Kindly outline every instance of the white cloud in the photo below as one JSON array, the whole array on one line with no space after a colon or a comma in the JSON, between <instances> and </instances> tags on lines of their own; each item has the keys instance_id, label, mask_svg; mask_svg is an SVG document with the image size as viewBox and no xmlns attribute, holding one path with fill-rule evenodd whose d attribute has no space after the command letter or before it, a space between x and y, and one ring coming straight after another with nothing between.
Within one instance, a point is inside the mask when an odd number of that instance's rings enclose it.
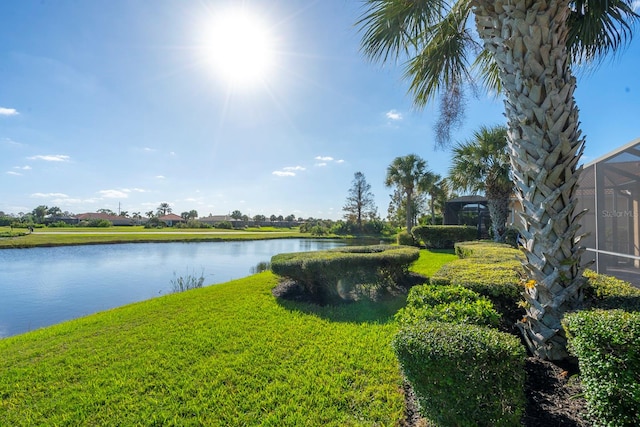
<instances>
[{"instance_id":1,"label":"white cloud","mask_svg":"<svg viewBox=\"0 0 640 427\"><path fill-rule=\"evenodd\" d=\"M297 175L295 173L290 171L285 171L281 170L279 171L273 171L272 174L277 176L284 177L289 176L293 176Z\"/></svg>"},{"instance_id":2,"label":"white cloud","mask_svg":"<svg viewBox=\"0 0 640 427\"><path fill-rule=\"evenodd\" d=\"M316 163L315 166L320 167L328 166L327 165L327 163L326 162L322 162L320 163Z\"/></svg>"},{"instance_id":3,"label":"white cloud","mask_svg":"<svg viewBox=\"0 0 640 427\"><path fill-rule=\"evenodd\" d=\"M635 0L637 1L632 2L631 7L632 8L634 12L640 12L640 0Z\"/></svg>"},{"instance_id":4,"label":"white cloud","mask_svg":"<svg viewBox=\"0 0 640 427\"><path fill-rule=\"evenodd\" d=\"M63 193L38 193L40 192L31 194L31 197L38 198L66 198L69 196Z\"/></svg>"},{"instance_id":5,"label":"white cloud","mask_svg":"<svg viewBox=\"0 0 640 427\"><path fill-rule=\"evenodd\" d=\"M333 157L327 156L317 156L316 155L315 160L324 161L332 161L334 160Z\"/></svg>"},{"instance_id":6,"label":"white cloud","mask_svg":"<svg viewBox=\"0 0 640 427\"><path fill-rule=\"evenodd\" d=\"M341 159L339 160L337 160L336 163L341 164L345 162L345 160Z\"/></svg>"},{"instance_id":7,"label":"white cloud","mask_svg":"<svg viewBox=\"0 0 640 427\"><path fill-rule=\"evenodd\" d=\"M19 114L17 110L12 108L10 108L0 107L0 116L12 116L17 115Z\"/></svg>"},{"instance_id":8,"label":"white cloud","mask_svg":"<svg viewBox=\"0 0 640 427\"><path fill-rule=\"evenodd\" d=\"M14 171L7 171L6 174L16 176L22 176L22 174Z\"/></svg>"},{"instance_id":9,"label":"white cloud","mask_svg":"<svg viewBox=\"0 0 640 427\"><path fill-rule=\"evenodd\" d=\"M108 190L102 190L98 192L102 197L107 198L128 198L128 194L126 192L119 190L115 190L112 189Z\"/></svg>"},{"instance_id":10,"label":"white cloud","mask_svg":"<svg viewBox=\"0 0 640 427\"><path fill-rule=\"evenodd\" d=\"M37 156L28 157L28 159L33 160L40 160L56 162L64 162L69 161L70 157L67 155L35 155Z\"/></svg>"},{"instance_id":11,"label":"white cloud","mask_svg":"<svg viewBox=\"0 0 640 427\"><path fill-rule=\"evenodd\" d=\"M401 113L394 109L392 109L385 114L388 119L394 121L398 121L403 119L403 117Z\"/></svg>"},{"instance_id":12,"label":"white cloud","mask_svg":"<svg viewBox=\"0 0 640 427\"><path fill-rule=\"evenodd\" d=\"M3 138L2 141L3 143L14 146L24 146L25 144L20 143L13 140L9 138Z\"/></svg>"},{"instance_id":13,"label":"white cloud","mask_svg":"<svg viewBox=\"0 0 640 427\"><path fill-rule=\"evenodd\" d=\"M286 171L302 171L306 170L306 168L301 166L295 166L291 167L284 167L283 170Z\"/></svg>"},{"instance_id":14,"label":"white cloud","mask_svg":"<svg viewBox=\"0 0 640 427\"><path fill-rule=\"evenodd\" d=\"M165 179L165 176L161 175L158 175L154 177L157 179Z\"/></svg>"},{"instance_id":15,"label":"white cloud","mask_svg":"<svg viewBox=\"0 0 640 427\"><path fill-rule=\"evenodd\" d=\"M143 150L143 151L148 152L155 152L156 150L152 148L148 147L144 147Z\"/></svg>"},{"instance_id":16,"label":"white cloud","mask_svg":"<svg viewBox=\"0 0 640 427\"><path fill-rule=\"evenodd\" d=\"M30 170L32 169L31 166L26 165L24 166L15 166L14 169L25 170Z\"/></svg>"},{"instance_id":17,"label":"white cloud","mask_svg":"<svg viewBox=\"0 0 640 427\"><path fill-rule=\"evenodd\" d=\"M134 188L130 189L129 188L125 188L121 191L128 193L134 192L139 193L145 193L146 191L146 190L138 188Z\"/></svg>"}]
</instances>

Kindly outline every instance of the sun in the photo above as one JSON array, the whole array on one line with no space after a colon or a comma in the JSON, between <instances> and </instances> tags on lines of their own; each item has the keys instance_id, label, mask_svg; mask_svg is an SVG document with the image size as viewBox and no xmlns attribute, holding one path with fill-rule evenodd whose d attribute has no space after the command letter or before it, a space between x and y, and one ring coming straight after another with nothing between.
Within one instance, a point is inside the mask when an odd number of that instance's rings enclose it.
<instances>
[{"instance_id":1,"label":"sun","mask_svg":"<svg viewBox=\"0 0 640 427\"><path fill-rule=\"evenodd\" d=\"M275 56L273 36L268 28L260 17L243 8L225 10L216 14L208 24L205 33L204 48L205 61L210 64L219 77L225 82L233 87L246 88L265 82L273 71Z\"/></svg>"}]
</instances>

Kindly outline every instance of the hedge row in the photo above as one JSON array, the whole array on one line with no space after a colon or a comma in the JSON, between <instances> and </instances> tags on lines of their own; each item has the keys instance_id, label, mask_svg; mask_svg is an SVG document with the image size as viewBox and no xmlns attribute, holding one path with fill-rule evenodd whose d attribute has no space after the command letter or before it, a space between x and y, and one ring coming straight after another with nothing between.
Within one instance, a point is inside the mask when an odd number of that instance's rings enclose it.
<instances>
[{"instance_id":1,"label":"hedge row","mask_svg":"<svg viewBox=\"0 0 640 427\"><path fill-rule=\"evenodd\" d=\"M623 309L629 311L640 311L640 289L633 287L629 283L611 276L596 273L590 270L586 270L583 275L588 279L585 291L585 298L594 308L609 309Z\"/></svg>"},{"instance_id":2,"label":"hedge row","mask_svg":"<svg viewBox=\"0 0 640 427\"><path fill-rule=\"evenodd\" d=\"M437 425L447 426L452 425L507 426L518 425L524 410L525 351L518 338L485 326L497 325L500 317L488 299L469 289L459 286L422 285L413 287L409 293L406 307L399 311L396 317L402 327L392 342L406 378L412 386L420 405L422 415Z\"/></svg>"},{"instance_id":3,"label":"hedge row","mask_svg":"<svg viewBox=\"0 0 640 427\"><path fill-rule=\"evenodd\" d=\"M350 246L324 251L279 254L272 257L271 262L271 268L274 273L292 280L303 286L306 292L319 302L326 303L355 299L361 288L366 287L396 286L408 275L408 265L419 258L419 250L413 247L380 245L373 246Z\"/></svg>"},{"instance_id":4,"label":"hedge row","mask_svg":"<svg viewBox=\"0 0 640 427\"><path fill-rule=\"evenodd\" d=\"M460 258L447 264L431 277L430 283L434 285L459 285L472 290L484 296L489 297L501 310L514 308L521 297L524 272L522 265L523 255L520 251L505 244L486 242L465 242L455 244L456 252Z\"/></svg>"},{"instance_id":5,"label":"hedge row","mask_svg":"<svg viewBox=\"0 0 640 427\"><path fill-rule=\"evenodd\" d=\"M563 325L567 333L570 348L578 358L581 372L581 382L588 405L588 411L593 425L606 426L640 426L640 313L620 310L594 310L569 313L563 320Z\"/></svg>"},{"instance_id":6,"label":"hedge row","mask_svg":"<svg viewBox=\"0 0 640 427\"><path fill-rule=\"evenodd\" d=\"M473 240L478 238L478 232L476 227L464 226L440 226L421 225L412 228L411 233L416 241L420 242L430 249L449 249L453 248L455 243Z\"/></svg>"},{"instance_id":7,"label":"hedge row","mask_svg":"<svg viewBox=\"0 0 640 427\"><path fill-rule=\"evenodd\" d=\"M396 318L402 326L417 323L423 323L429 321L440 321L462 323L467 323L490 326L497 326L501 316L494 308L490 300L469 289L459 286L443 286L424 285L412 287L408 295L406 306L396 314Z\"/></svg>"}]
</instances>

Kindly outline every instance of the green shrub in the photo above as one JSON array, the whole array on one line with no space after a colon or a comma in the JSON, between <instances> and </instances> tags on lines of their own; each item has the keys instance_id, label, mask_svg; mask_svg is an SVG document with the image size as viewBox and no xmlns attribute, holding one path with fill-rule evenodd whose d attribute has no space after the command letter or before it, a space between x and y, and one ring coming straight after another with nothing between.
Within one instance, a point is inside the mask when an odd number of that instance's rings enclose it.
<instances>
[{"instance_id":1,"label":"green shrub","mask_svg":"<svg viewBox=\"0 0 640 427\"><path fill-rule=\"evenodd\" d=\"M356 299L364 291L376 290L385 287L393 287L399 285L408 274L408 265L419 258L419 249L402 246L396 246L374 245L375 246L350 246L324 251L278 254L271 258L271 269L275 274L292 279L304 287L307 293L315 298L318 302L325 303Z\"/></svg>"},{"instance_id":2,"label":"green shrub","mask_svg":"<svg viewBox=\"0 0 640 427\"><path fill-rule=\"evenodd\" d=\"M85 226L87 227L106 228L112 227L112 223L109 221L105 219L99 219L96 218L88 220Z\"/></svg>"},{"instance_id":3,"label":"green shrub","mask_svg":"<svg viewBox=\"0 0 640 427\"><path fill-rule=\"evenodd\" d=\"M442 226L420 225L413 228L411 232L417 242L422 242L428 249L449 249L453 248L456 242L468 241L477 239L477 228L468 226Z\"/></svg>"},{"instance_id":4,"label":"green shrub","mask_svg":"<svg viewBox=\"0 0 640 427\"><path fill-rule=\"evenodd\" d=\"M233 225L228 221L220 221L222 222L215 223L214 226L215 228L222 229L232 229L233 227Z\"/></svg>"},{"instance_id":5,"label":"green shrub","mask_svg":"<svg viewBox=\"0 0 640 427\"><path fill-rule=\"evenodd\" d=\"M402 328L393 341L393 345L407 379L411 384L419 402L422 415L440 426L519 426L525 403L524 389L525 377L525 351L517 337L493 329L475 325L434 322Z\"/></svg>"},{"instance_id":6,"label":"green shrub","mask_svg":"<svg viewBox=\"0 0 640 427\"><path fill-rule=\"evenodd\" d=\"M578 358L581 374L581 381L587 403L588 413L595 425L608 426L640 426L640 314L626 312L622 310L592 310L567 314L562 321L567 334L569 347Z\"/></svg>"},{"instance_id":7,"label":"green shrub","mask_svg":"<svg viewBox=\"0 0 640 427\"><path fill-rule=\"evenodd\" d=\"M411 246L417 246L418 244L416 240L414 239L413 235L405 230L402 230L397 234L396 239L398 245Z\"/></svg>"},{"instance_id":8,"label":"green shrub","mask_svg":"<svg viewBox=\"0 0 640 427\"><path fill-rule=\"evenodd\" d=\"M166 223L162 221L157 217L152 217L145 223L144 227L145 229L156 228L164 228L166 225Z\"/></svg>"},{"instance_id":9,"label":"green shrub","mask_svg":"<svg viewBox=\"0 0 640 427\"><path fill-rule=\"evenodd\" d=\"M623 309L627 311L640 311L640 289L635 288L629 283L611 276L597 273L591 270L585 270L583 275L588 279L585 289L585 299L594 307L604 309Z\"/></svg>"},{"instance_id":10,"label":"green shrub","mask_svg":"<svg viewBox=\"0 0 640 427\"><path fill-rule=\"evenodd\" d=\"M413 323L423 323L429 321L434 321L464 323L470 323L489 326L497 326L501 316L494 308L491 301L471 290L460 286L442 286L422 285L412 287L407 298L407 306L397 313L396 318L401 324L406 325Z\"/></svg>"},{"instance_id":11,"label":"green shrub","mask_svg":"<svg viewBox=\"0 0 640 427\"><path fill-rule=\"evenodd\" d=\"M184 276L177 276L175 272L173 274L174 278L170 281L171 285L171 293L183 292L188 290L200 288L203 286L205 278L204 275L204 271L198 276L194 273L190 274L188 273Z\"/></svg>"}]
</instances>

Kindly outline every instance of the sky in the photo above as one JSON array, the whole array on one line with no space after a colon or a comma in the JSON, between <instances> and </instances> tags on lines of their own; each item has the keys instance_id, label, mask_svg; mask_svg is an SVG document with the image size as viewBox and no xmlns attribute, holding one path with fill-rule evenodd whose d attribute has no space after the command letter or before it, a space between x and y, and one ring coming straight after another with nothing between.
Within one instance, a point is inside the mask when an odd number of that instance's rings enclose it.
<instances>
[{"instance_id":1,"label":"sky","mask_svg":"<svg viewBox=\"0 0 640 427\"><path fill-rule=\"evenodd\" d=\"M92 0L22 0L0 2L0 211L16 214L44 205L78 214L106 209L131 213L155 211L160 203L169 203L175 214L196 209L200 216L228 214L236 209L252 217L256 214L339 219L356 172L362 172L370 185L381 217L385 218L392 190L384 186L385 171L394 158L414 153L426 160L430 170L445 177L450 165L450 149L436 148L433 127L438 115L437 103L420 110L413 106L401 63L376 64L365 58L360 49L361 34L355 24L364 11L360 0ZM576 70L578 82L575 98L580 109L581 130L586 137L585 164L640 136L640 36L617 57ZM463 125L453 133L453 142L467 140L480 126L506 124L502 98L483 93L469 97Z\"/></svg>"}]
</instances>

